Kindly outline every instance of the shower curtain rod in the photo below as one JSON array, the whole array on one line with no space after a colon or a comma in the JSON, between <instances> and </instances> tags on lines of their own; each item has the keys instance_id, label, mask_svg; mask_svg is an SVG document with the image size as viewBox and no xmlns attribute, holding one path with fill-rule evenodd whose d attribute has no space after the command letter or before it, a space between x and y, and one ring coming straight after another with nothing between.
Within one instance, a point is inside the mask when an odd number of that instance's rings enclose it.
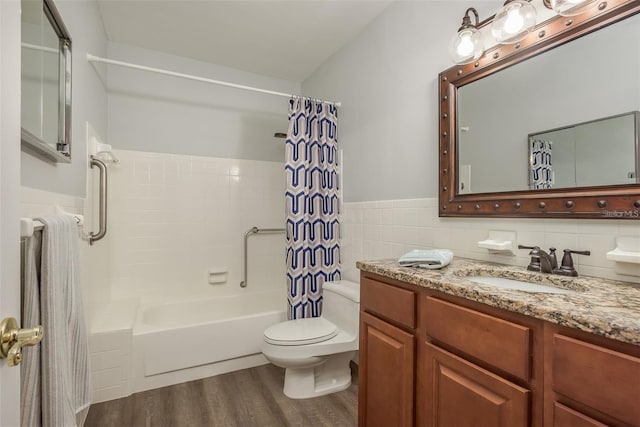
<instances>
[{"instance_id":1,"label":"shower curtain rod","mask_svg":"<svg viewBox=\"0 0 640 427\"><path fill-rule=\"evenodd\" d=\"M88 62L98 62L151 72L176 77L202 82L257 92L291 98L316 99L298 95L274 91L238 84L217 80L162 69L144 66L126 62L100 57L87 53L86 58ZM324 101L337 107L341 107L341 102Z\"/></svg>"}]
</instances>

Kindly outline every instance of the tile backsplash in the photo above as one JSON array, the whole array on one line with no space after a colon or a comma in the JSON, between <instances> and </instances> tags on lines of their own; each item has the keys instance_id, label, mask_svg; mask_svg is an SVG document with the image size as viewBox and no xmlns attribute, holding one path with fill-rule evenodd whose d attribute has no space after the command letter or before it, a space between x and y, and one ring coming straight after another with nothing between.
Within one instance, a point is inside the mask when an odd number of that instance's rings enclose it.
<instances>
[{"instance_id":1,"label":"tile backsplash","mask_svg":"<svg viewBox=\"0 0 640 427\"><path fill-rule=\"evenodd\" d=\"M616 263L606 259L606 253L615 248L615 237L620 236L640 237L640 226L637 220L572 220L550 219L438 218L436 198L344 203L341 212L342 244L341 252L343 276L348 279L357 280L359 273L355 266L355 261L367 259L396 258L413 248L449 248L457 256L526 267L529 263L528 250L517 250L516 256L509 256L490 254L488 250L478 247L477 242L487 238L490 230L516 231L517 237L516 245L536 245L546 250L550 247L556 247L560 263L563 249L590 250L591 256L574 255L574 264L579 274L640 283L640 277L616 274Z\"/></svg>"}]
</instances>

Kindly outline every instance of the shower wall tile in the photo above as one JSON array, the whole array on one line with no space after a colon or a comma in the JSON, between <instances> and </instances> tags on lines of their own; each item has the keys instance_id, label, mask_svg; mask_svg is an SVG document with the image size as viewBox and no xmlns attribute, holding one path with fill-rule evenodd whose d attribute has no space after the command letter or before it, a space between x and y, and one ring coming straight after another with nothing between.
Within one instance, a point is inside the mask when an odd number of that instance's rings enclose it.
<instances>
[{"instance_id":1,"label":"shower wall tile","mask_svg":"<svg viewBox=\"0 0 640 427\"><path fill-rule=\"evenodd\" d=\"M517 250L515 256L494 255L477 246L477 242L487 238L490 230L504 230L517 232L517 244L538 245L545 248L556 246L560 262L563 249L590 250L591 256L574 255L574 263L580 274L639 283L640 277L617 274L615 269L616 263L606 259L606 252L615 248L615 236L640 236L640 228L637 221L605 220L599 221L589 220L583 221L555 219L442 218L437 217L437 198L382 201L344 203L341 214L342 234L341 256L343 277L358 281L359 273L355 266L356 261L365 259L386 258L396 258L410 250L420 248L449 248L458 256L525 267L529 264L528 250Z\"/></svg>"},{"instance_id":2,"label":"shower wall tile","mask_svg":"<svg viewBox=\"0 0 640 427\"><path fill-rule=\"evenodd\" d=\"M242 279L243 237L245 232L253 226L264 228L282 228L284 224L284 168L283 163L116 150L120 163L111 172L109 193L110 213L112 298L139 298L143 301L189 298L237 293ZM284 234L251 236L249 242L249 274L256 289L284 286ZM228 268L228 279L225 284L208 285L208 269L220 266Z\"/></svg>"},{"instance_id":3,"label":"shower wall tile","mask_svg":"<svg viewBox=\"0 0 640 427\"><path fill-rule=\"evenodd\" d=\"M108 241L110 236L108 235L101 241L90 247L86 240L78 238L81 288L84 306L85 318L91 327L92 314L98 301L108 301L111 297L109 287L110 279ZM39 216L56 214L56 205L68 212L84 215L85 223L82 230L86 233L95 229L91 213L91 206L92 198L85 199L68 195L40 190L22 186L20 192L20 216L34 218Z\"/></svg>"}]
</instances>

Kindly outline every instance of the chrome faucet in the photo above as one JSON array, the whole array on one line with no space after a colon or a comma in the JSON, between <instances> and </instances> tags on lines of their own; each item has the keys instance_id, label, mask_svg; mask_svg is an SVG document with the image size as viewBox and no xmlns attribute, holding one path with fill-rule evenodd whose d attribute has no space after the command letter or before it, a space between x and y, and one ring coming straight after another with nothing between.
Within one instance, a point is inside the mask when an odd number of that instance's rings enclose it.
<instances>
[{"instance_id":1,"label":"chrome faucet","mask_svg":"<svg viewBox=\"0 0 640 427\"><path fill-rule=\"evenodd\" d=\"M576 277L578 274L573 265L571 254L590 255L590 251L576 251L568 249L564 249L564 255L562 261L562 265L559 269L556 254L556 248L550 248L548 253L537 246L528 246L518 245L518 249L530 249L529 255L531 256L530 264L527 266L527 270L552 274Z\"/></svg>"}]
</instances>

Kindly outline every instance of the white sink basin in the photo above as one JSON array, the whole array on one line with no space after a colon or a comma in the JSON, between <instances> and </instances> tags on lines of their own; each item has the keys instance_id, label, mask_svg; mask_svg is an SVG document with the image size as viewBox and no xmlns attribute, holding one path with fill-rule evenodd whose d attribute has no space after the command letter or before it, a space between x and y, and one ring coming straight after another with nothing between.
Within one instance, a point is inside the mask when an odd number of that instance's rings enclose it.
<instances>
[{"instance_id":1,"label":"white sink basin","mask_svg":"<svg viewBox=\"0 0 640 427\"><path fill-rule=\"evenodd\" d=\"M506 278L485 276L466 276L465 279L476 283L494 286L509 289L535 293L566 294L571 294L576 292L573 290L558 288L553 286L545 285Z\"/></svg>"}]
</instances>

